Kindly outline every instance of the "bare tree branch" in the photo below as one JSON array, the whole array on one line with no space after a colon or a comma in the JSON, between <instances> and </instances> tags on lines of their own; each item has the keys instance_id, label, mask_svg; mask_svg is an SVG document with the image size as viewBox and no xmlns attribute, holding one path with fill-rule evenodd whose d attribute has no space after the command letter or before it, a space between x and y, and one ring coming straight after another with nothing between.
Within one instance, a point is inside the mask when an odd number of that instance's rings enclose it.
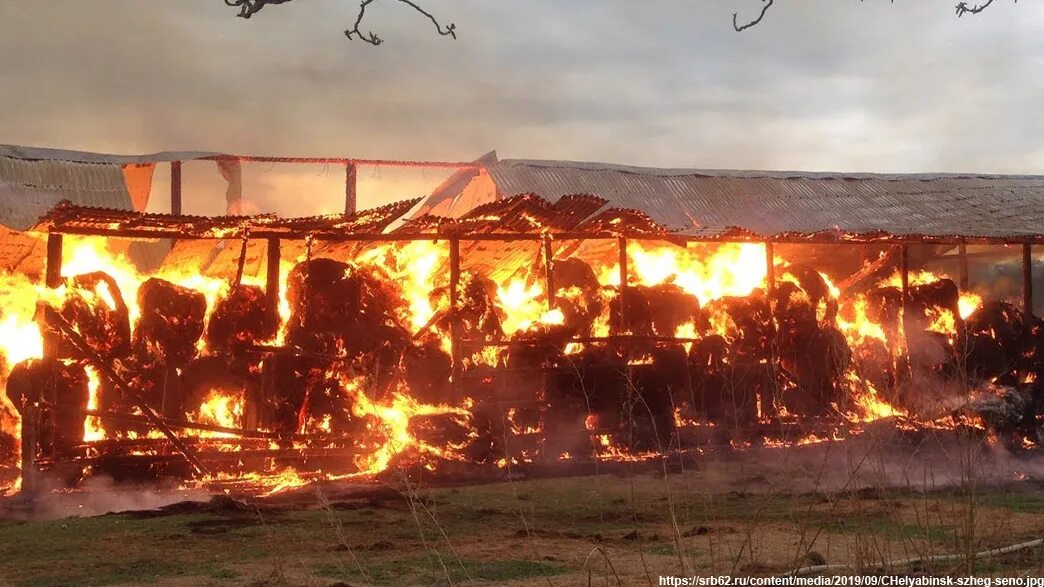
<instances>
[{"instance_id":1,"label":"bare tree branch","mask_svg":"<svg viewBox=\"0 0 1044 587\"><path fill-rule=\"evenodd\" d=\"M224 0L226 5L240 8L239 17L244 18L249 18L254 14L261 10L265 5L272 4L282 4L291 0Z\"/></svg>"},{"instance_id":2,"label":"bare tree branch","mask_svg":"<svg viewBox=\"0 0 1044 587\"><path fill-rule=\"evenodd\" d=\"M358 39L370 45L377 46L383 43L383 39L371 31L363 32L362 28L367 8L378 0L361 0L356 18L352 27L343 32L348 39ZM240 8L238 17L249 18L268 5L284 4L292 0L224 0L226 5ZM439 35L456 39L456 27L454 23L442 25L434 15L420 6L420 0L394 0L411 8L431 21ZM742 32L762 22L768 11L774 4L774 0L762 0L762 7L757 17L743 24L738 21L738 13L732 13L733 27L736 32ZM992 5L996 0L985 0L980 3L970 4L966 0L956 4L956 13L958 17L968 14L979 14Z\"/></svg>"},{"instance_id":3,"label":"bare tree branch","mask_svg":"<svg viewBox=\"0 0 1044 587\"><path fill-rule=\"evenodd\" d=\"M733 13L733 27L736 32L740 32L756 25L761 22L769 8L773 5L774 0L763 0L764 4L758 17L755 19L743 25L739 25L737 20L738 16L738 13Z\"/></svg>"},{"instance_id":4,"label":"bare tree branch","mask_svg":"<svg viewBox=\"0 0 1044 587\"><path fill-rule=\"evenodd\" d=\"M958 17L960 17L967 13L974 14L979 14L993 3L995 0L988 0L980 5L975 5L969 6L965 1L959 2L956 6L956 13Z\"/></svg>"},{"instance_id":5,"label":"bare tree branch","mask_svg":"<svg viewBox=\"0 0 1044 587\"><path fill-rule=\"evenodd\" d=\"M363 33L360 28L363 22L368 6L377 0L362 0L353 28L345 30L344 34L349 39L357 38L371 45L376 46L381 44L384 40L371 31ZM292 0L223 0L227 6L240 8L238 16L242 18L249 18L268 5L283 4ZM452 37L456 40L456 27L454 23L449 23L444 26L438 21L434 15L425 10L415 0L394 0L410 7L417 12L426 17L433 23L439 35Z\"/></svg>"},{"instance_id":6,"label":"bare tree branch","mask_svg":"<svg viewBox=\"0 0 1044 587\"><path fill-rule=\"evenodd\" d=\"M740 32L759 24L765 16L767 11L773 4L775 0L762 0L764 4L759 15L753 20L740 26L737 13L733 13L733 27L736 32ZM986 0L980 4L970 4L965 1L959 2L956 6L956 13L958 17L968 14L979 14L995 2L995 0ZM1017 3L1018 0L1012 0Z\"/></svg>"},{"instance_id":7,"label":"bare tree branch","mask_svg":"<svg viewBox=\"0 0 1044 587\"><path fill-rule=\"evenodd\" d=\"M365 16L365 12L368 6L376 0L363 0L353 28L346 30L344 34L349 39L358 38L363 41L372 45L377 46L381 44L383 40L372 32L362 33L360 29L361 24ZM434 24L437 32L443 36L449 36L456 39L455 24L451 23L443 27L433 15L422 8L417 4L411 0L395 0L401 3L408 5L416 11L425 16Z\"/></svg>"}]
</instances>

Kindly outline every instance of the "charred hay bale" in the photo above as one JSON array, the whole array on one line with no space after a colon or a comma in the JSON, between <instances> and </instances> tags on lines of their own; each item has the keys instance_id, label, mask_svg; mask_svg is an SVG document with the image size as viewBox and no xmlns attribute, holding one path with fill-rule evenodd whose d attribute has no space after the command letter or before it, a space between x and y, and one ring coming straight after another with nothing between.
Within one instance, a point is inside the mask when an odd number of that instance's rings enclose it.
<instances>
[{"instance_id":1,"label":"charred hay bale","mask_svg":"<svg viewBox=\"0 0 1044 587\"><path fill-rule=\"evenodd\" d=\"M499 339L503 337L502 321L504 317L502 311L496 306L497 286L491 279L481 275L470 273L465 273L462 279L462 284L457 315L460 328L459 334L462 338L474 340L482 340ZM449 327L448 323L443 323L443 330L449 332Z\"/></svg>"},{"instance_id":2,"label":"charred hay bale","mask_svg":"<svg viewBox=\"0 0 1044 587\"><path fill-rule=\"evenodd\" d=\"M41 447L56 454L63 454L83 440L84 420L89 398L88 377L83 367L77 363L67 364L55 359L30 359L14 366L8 379L6 393L11 402L20 412L28 403L39 403L51 407L42 414L38 439Z\"/></svg>"},{"instance_id":3,"label":"charred hay bale","mask_svg":"<svg viewBox=\"0 0 1044 587\"><path fill-rule=\"evenodd\" d=\"M370 418L356 416L353 411L355 395L353 391L346 390L333 368L335 364L323 359L290 355L277 355L271 359L272 365L269 370L271 388L264 396L264 416L261 426L269 428L276 432L283 446L289 446L288 438L302 430L311 433L322 428L328 428L331 433L349 436L355 441L363 437L369 419L374 424Z\"/></svg>"},{"instance_id":4,"label":"charred hay bale","mask_svg":"<svg viewBox=\"0 0 1044 587\"><path fill-rule=\"evenodd\" d=\"M896 375L891 355L884 341L874 337L867 337L853 349L852 360L853 370L862 379L869 382L879 393L884 393L888 390L893 389L896 383Z\"/></svg>"},{"instance_id":5,"label":"charred hay bale","mask_svg":"<svg viewBox=\"0 0 1044 587\"><path fill-rule=\"evenodd\" d=\"M1034 317L1031 333L1028 356L1026 362L1026 372L1032 380L1032 387L1031 387L1038 413L1044 412L1044 320Z\"/></svg>"},{"instance_id":6,"label":"charred hay bale","mask_svg":"<svg viewBox=\"0 0 1044 587\"><path fill-rule=\"evenodd\" d=\"M475 405L471 411L471 419L474 431L471 438L464 451L464 455L470 462L481 463L489 463L498 461L506 455L504 444L506 436L503 423L504 419L495 405L488 402L480 402Z\"/></svg>"},{"instance_id":7,"label":"charred hay bale","mask_svg":"<svg viewBox=\"0 0 1044 587\"><path fill-rule=\"evenodd\" d=\"M98 409L102 411L130 413L137 411L142 401L155 411L167 417L177 418L182 417L177 368L167 365L162 358L135 348L132 353L120 361L119 372L128 388L117 387L106 377L101 377L97 388ZM147 435L151 427L145 423L131 423L127 422L111 429L111 438L124 438L132 433L141 436Z\"/></svg>"},{"instance_id":8,"label":"charred hay bale","mask_svg":"<svg viewBox=\"0 0 1044 587\"><path fill-rule=\"evenodd\" d=\"M814 328L818 323L816 308L807 293L794 283L785 281L778 284L771 296L771 305L773 309L773 315L780 326L781 344L787 344L786 339L788 333L810 325Z\"/></svg>"},{"instance_id":9,"label":"charred hay bale","mask_svg":"<svg viewBox=\"0 0 1044 587\"><path fill-rule=\"evenodd\" d=\"M420 343L408 347L403 357L403 364L406 382L412 396L425 403L432 404L455 404L462 399L454 396L455 386L451 385L452 359L441 347L441 341L433 336L427 338Z\"/></svg>"},{"instance_id":10,"label":"charred hay bale","mask_svg":"<svg viewBox=\"0 0 1044 587\"><path fill-rule=\"evenodd\" d=\"M843 375L851 362L851 354L846 339L842 333L833 327L815 329L796 337L794 346L786 348L787 352L781 353L781 363L793 376L797 385L795 389L789 390L780 398L790 413L821 416L827 414L831 409L831 404L839 403L843 396L844 387Z\"/></svg>"},{"instance_id":11,"label":"charred hay bale","mask_svg":"<svg viewBox=\"0 0 1044 587\"><path fill-rule=\"evenodd\" d=\"M900 319L903 303L902 291L895 287L880 287L868 291L866 295L867 307L867 317L874 322L880 324L885 333L889 345L894 346L899 340Z\"/></svg>"},{"instance_id":12,"label":"charred hay bale","mask_svg":"<svg viewBox=\"0 0 1044 587\"><path fill-rule=\"evenodd\" d=\"M732 426L738 426L753 423L758 417L758 393L769 393L774 387L771 366L735 355L732 347L726 338L719 334L711 334L694 343L689 352L690 399L687 411L709 420Z\"/></svg>"},{"instance_id":13,"label":"charred hay bale","mask_svg":"<svg viewBox=\"0 0 1044 587\"><path fill-rule=\"evenodd\" d=\"M960 294L958 286L952 280L943 278L930 283L910 286L910 302L917 307L926 309L931 308L939 308L948 310L954 313L955 317L959 319L959 304Z\"/></svg>"},{"instance_id":14,"label":"charred hay bale","mask_svg":"<svg viewBox=\"0 0 1044 587\"><path fill-rule=\"evenodd\" d=\"M570 368L556 372L548 378L547 391L547 399L551 406L562 406L576 413L591 414L602 425L608 425L619 421L619 415L622 411L623 399L628 395L627 370L627 362L617 350L607 345L586 345L579 353L568 356Z\"/></svg>"},{"instance_id":15,"label":"charred hay bale","mask_svg":"<svg viewBox=\"0 0 1044 587\"><path fill-rule=\"evenodd\" d=\"M577 336L593 336L595 323L604 310L604 304L598 292L594 297L589 297L579 294L579 290L569 289L561 289L555 301L555 308L562 312L564 325L576 332Z\"/></svg>"},{"instance_id":16,"label":"charred hay bale","mask_svg":"<svg viewBox=\"0 0 1044 587\"><path fill-rule=\"evenodd\" d=\"M692 385L696 411L709 420L731 428L743 427L755 423L759 417L759 401L766 411L771 409L774 391L778 386L774 380L772 366L758 361L742 360L719 372L694 372Z\"/></svg>"},{"instance_id":17,"label":"charred hay bale","mask_svg":"<svg viewBox=\"0 0 1044 587\"><path fill-rule=\"evenodd\" d=\"M741 297L729 296L713 301L706 306L706 312L711 323L726 324L728 332L724 333L730 340L730 353L736 360L759 359L769 359L771 355L771 343L775 335L775 328L772 318L771 306L767 297L758 290L749 295Z\"/></svg>"},{"instance_id":18,"label":"charred hay bale","mask_svg":"<svg viewBox=\"0 0 1044 587\"><path fill-rule=\"evenodd\" d=\"M1032 398L1028 392L1007 386L992 386L988 389L975 395L964 409L968 413L979 417L989 430L1002 434L1010 434L1016 432L1025 424L1033 424L1033 413Z\"/></svg>"},{"instance_id":19,"label":"charred hay bale","mask_svg":"<svg viewBox=\"0 0 1044 587\"><path fill-rule=\"evenodd\" d=\"M185 366L196 354L196 344L203 333L207 304L205 296L201 293L159 278L150 278L138 288L138 300L141 316L135 331L135 345L141 349L151 350L171 366Z\"/></svg>"},{"instance_id":20,"label":"charred hay bale","mask_svg":"<svg viewBox=\"0 0 1044 587\"><path fill-rule=\"evenodd\" d=\"M260 287L251 285L239 285L218 300L210 318L206 333L206 340L209 348L213 350L233 351L239 347L244 347L275 338L279 325L278 309L273 305Z\"/></svg>"},{"instance_id":21,"label":"charred hay bale","mask_svg":"<svg viewBox=\"0 0 1044 587\"><path fill-rule=\"evenodd\" d=\"M699 300L675 284L665 283L646 288L645 294L649 302L653 334L663 337L674 337L679 326L691 322L696 328L701 330L706 327L706 321L701 314Z\"/></svg>"},{"instance_id":22,"label":"charred hay bale","mask_svg":"<svg viewBox=\"0 0 1044 587\"><path fill-rule=\"evenodd\" d=\"M521 343L511 347L506 356L506 366L513 368L532 368L549 367L560 364L563 360L564 350L569 341L576 333L566 325L549 325L539 324L534 326L529 330L516 332L511 338L512 342Z\"/></svg>"},{"instance_id":23,"label":"charred hay bale","mask_svg":"<svg viewBox=\"0 0 1044 587\"><path fill-rule=\"evenodd\" d=\"M366 433L369 418L357 416L352 410L354 403L354 396L346 392L339 380L329 376L321 376L311 381L304 399L303 406L299 412L299 424L303 422L306 432L314 432L318 430L328 430L331 434L344 436L356 441Z\"/></svg>"},{"instance_id":24,"label":"charred hay bale","mask_svg":"<svg viewBox=\"0 0 1044 587\"><path fill-rule=\"evenodd\" d=\"M271 392L264 397L264 406L268 421L262 423L262 427L268 427L277 433L280 438L285 439L296 433L307 421L309 410L308 400L313 390L323 385L327 378L329 363L318 359L288 355L278 355L271 358Z\"/></svg>"},{"instance_id":25,"label":"charred hay bale","mask_svg":"<svg viewBox=\"0 0 1044 587\"><path fill-rule=\"evenodd\" d=\"M388 345L400 350L408 344L409 332L399 324L394 311L401 302L394 288L370 272L335 260L320 258L299 263L290 273L288 280L288 298L291 308L291 313L288 341L291 345L310 351L334 354L342 350L350 355L370 352Z\"/></svg>"},{"instance_id":26,"label":"charred hay bale","mask_svg":"<svg viewBox=\"0 0 1044 587\"><path fill-rule=\"evenodd\" d=\"M472 427L470 422L460 414L450 413L441 413L411 416L406 428L412 437L436 449L441 457L448 458L455 456L469 444Z\"/></svg>"},{"instance_id":27,"label":"charred hay bale","mask_svg":"<svg viewBox=\"0 0 1044 587\"><path fill-rule=\"evenodd\" d=\"M580 336L589 336L593 334L593 325L604 309L604 300L602 299L601 286L592 268L585 262L576 257L554 262L553 269L553 277L556 289L555 295L556 307L564 314L564 323L574 329Z\"/></svg>"},{"instance_id":28,"label":"charred hay bale","mask_svg":"<svg viewBox=\"0 0 1044 587\"><path fill-rule=\"evenodd\" d=\"M576 257L554 261L552 273L556 289L576 288L588 294L593 294L599 291L601 286L595 273L589 264Z\"/></svg>"},{"instance_id":29,"label":"charred hay bale","mask_svg":"<svg viewBox=\"0 0 1044 587\"><path fill-rule=\"evenodd\" d=\"M702 372L719 372L726 368L729 355L729 343L724 337L718 334L712 334L703 337L692 345L689 352L689 360L693 367Z\"/></svg>"},{"instance_id":30,"label":"charred hay bale","mask_svg":"<svg viewBox=\"0 0 1044 587\"><path fill-rule=\"evenodd\" d=\"M628 420L633 430L634 450L663 450L669 445L674 432L674 407L692 404L692 381L685 349L680 345L659 345L650 354L651 362L632 367L634 392L630 400Z\"/></svg>"},{"instance_id":31,"label":"charred hay bale","mask_svg":"<svg viewBox=\"0 0 1044 587\"><path fill-rule=\"evenodd\" d=\"M907 335L907 344L910 368L943 376L952 376L957 374L959 361L957 354L950 340L950 335L927 330L911 330Z\"/></svg>"},{"instance_id":32,"label":"charred hay bale","mask_svg":"<svg viewBox=\"0 0 1044 587\"><path fill-rule=\"evenodd\" d=\"M801 264L795 264L788 267L786 273L794 277L797 281L800 288L807 296L812 307L817 309L822 301L825 312L824 321L832 322L837 312L837 301L832 295L830 286L819 271L809 266Z\"/></svg>"},{"instance_id":33,"label":"charred hay bale","mask_svg":"<svg viewBox=\"0 0 1044 587\"><path fill-rule=\"evenodd\" d=\"M125 355L128 351L131 343L129 312L118 285L112 277L100 271L75 276L65 281L68 291L60 311L61 316L80 333L89 348L100 357L108 360ZM62 354L66 355L71 352L73 356L79 356L68 343L64 343Z\"/></svg>"},{"instance_id":34,"label":"charred hay bale","mask_svg":"<svg viewBox=\"0 0 1044 587\"><path fill-rule=\"evenodd\" d=\"M985 303L968 317L965 323L967 334L965 365L968 374L974 377L991 380L1001 377L1013 378L1020 362L1025 340L1024 319L1020 310L1005 302L992 301Z\"/></svg>"},{"instance_id":35,"label":"charred hay bale","mask_svg":"<svg viewBox=\"0 0 1044 587\"><path fill-rule=\"evenodd\" d=\"M229 360L225 355L197 357L181 372L178 388L179 396L177 404L182 417L197 411L210 393L215 390L242 390L249 396L248 389L254 392L261 386L261 373L257 370L245 369L242 364Z\"/></svg>"},{"instance_id":36,"label":"charred hay bale","mask_svg":"<svg viewBox=\"0 0 1044 587\"><path fill-rule=\"evenodd\" d=\"M629 333L641 336L649 336L653 334L652 312L646 286L627 286L616 290L616 295L612 296L609 301L610 317L610 331L614 334L622 334ZM621 307L625 311L621 315Z\"/></svg>"},{"instance_id":37,"label":"charred hay bale","mask_svg":"<svg viewBox=\"0 0 1044 587\"><path fill-rule=\"evenodd\" d=\"M0 429L0 465L13 465L17 460L17 447L18 443L15 436L11 433ZM5 416L1 410L0 412L0 418ZM0 407L0 410L4 408Z\"/></svg>"}]
</instances>

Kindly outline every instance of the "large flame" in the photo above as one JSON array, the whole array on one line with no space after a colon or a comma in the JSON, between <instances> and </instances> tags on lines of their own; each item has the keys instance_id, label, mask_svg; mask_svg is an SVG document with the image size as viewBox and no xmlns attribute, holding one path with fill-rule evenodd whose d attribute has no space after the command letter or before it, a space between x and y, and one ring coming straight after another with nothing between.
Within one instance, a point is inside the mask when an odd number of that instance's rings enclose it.
<instances>
[{"instance_id":1,"label":"large flame","mask_svg":"<svg viewBox=\"0 0 1044 587\"><path fill-rule=\"evenodd\" d=\"M337 372L340 389L351 409L347 417L366 422L367 433L356 448L360 451L354 463L359 475L374 475L405 461L433 463L442 460L462 460L460 445L433 442L418 436L411 424L421 417L447 417L475 435L471 399L452 405L432 404L419 400L402 380L396 383L390 393L377 394L365 378ZM701 306L726 297L751 295L757 288L766 288L767 266L764 245L747 243L714 245L694 244L684 247L666 243L629 241L627 252L631 285L652 286L671 283L698 299ZM368 246L351 262L371 268L399 288L402 298L398 319L416 336L426 332L439 336L444 349L450 350L450 338L438 318L448 311L448 248L440 242L418 241L406 243L384 243ZM51 290L34 280L18 274L5 274L0 276L0 348L4 358L3 381L16 363L44 356L44 340L35 319L38 301L58 305L69 295L92 296L89 303L115 308L115 294L103 284L92 293L64 286ZM507 337L541 326L565 324L567 316L549 302L540 267L521 267L496 285L494 301L501 315L500 326ZM113 278L128 309L132 330L142 312L137 303L137 290L151 276L142 274L124 254L111 250L102 238L67 238L62 273L66 278L100 270ZM855 352L872 344L888 343L884 326L871 319L866 295L845 295L827 280L831 294L840 307L833 322ZM839 409L854 424L907 415L905 411L888 403L869 382L851 368L844 375L851 401ZM198 422L230 429L244 428L246 406L244 390L216 387L205 394L193 415ZM204 276L189 266L164 269L155 276L204 294L208 320L217 300L230 289L229 280ZM686 350L707 334L733 332L736 327L729 315L719 310L709 315L709 328L688 321L675 328L675 337L687 339ZM266 479L271 491L296 486L316 477L274 464L270 471L246 471L236 474L242 479ZM962 293L958 317L943 309L932 316L930 329L952 337L957 335L958 318L965 318L983 303L979 295ZM611 434L595 429L589 417L588 427L595 455L603 459L623 460L647 458L650 452L631 453L616 444ZM287 275L303 256L280 263L279 335L269 343L280 346L284 342L291 311L287 298ZM615 296L620 284L620 266L612 262L593 265L606 300ZM0 393L0 429L18 438L18 412L4 393ZM111 437L100 418L89 416L84 421L83 442L97 442ZM100 410L101 379L97 369L88 365L89 410ZM330 434L331 415L317 420L302 417L299 434ZM229 432L178 431L201 441L233 444L238 438ZM597 336L609 334L608 308L602 311L591 330ZM701 422L674 411L677 427L715 426L714 422ZM941 278L936 274L921 272L911 275L910 284L927 284ZM586 294L574 286L554 292L559 299L573 299ZM511 423L513 433L541 433L539 426ZM651 356L630 357L632 367L652 363ZM487 363L493 366L501 349L486 349ZM800 442L823 442L834 438L809 435ZM574 343L565 348L568 353L578 352L584 345ZM246 276L243 281L260 285L263 280ZM529 457L503 457L506 464ZM231 474L219 473L212 480L227 480ZM201 338L198 349L201 354L209 352ZM820 320L827 320L825 309L818 307ZM899 285L897 274L885 283ZM304 441L294 440L295 449Z\"/></svg>"}]
</instances>

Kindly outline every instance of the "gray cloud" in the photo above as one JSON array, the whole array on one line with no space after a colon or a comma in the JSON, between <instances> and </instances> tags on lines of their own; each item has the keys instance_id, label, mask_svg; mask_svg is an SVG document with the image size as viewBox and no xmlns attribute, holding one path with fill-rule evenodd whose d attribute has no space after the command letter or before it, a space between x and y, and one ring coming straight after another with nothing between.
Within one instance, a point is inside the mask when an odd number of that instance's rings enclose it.
<instances>
[{"instance_id":1,"label":"gray cloud","mask_svg":"<svg viewBox=\"0 0 1044 587\"><path fill-rule=\"evenodd\" d=\"M5 120L0 142L123 152L194 148L260 154L347 155L390 158L469 159L495 147L502 156L616 161L644 165L842 170L1038 172L1043 154L1044 121L1035 113L1043 98L1044 5L1002 2L977 17L953 18L951 0L894 3L821 0L777 5L760 26L738 35L730 30L731 11L755 12L760 1L721 2L597 0L496 2L485 0L428 0L427 7L460 30L457 42L436 36L424 19L393 3L375 6L368 24L388 41L378 49L344 39L341 32L354 16L355 2L312 0L271 7L245 22L218 0L182 0L164 3L123 0L27 2L0 0L0 108ZM342 190L338 169L250 169L246 187L259 206L285 213L337 210ZM424 192L444 175L433 172L416 176L364 171L363 202L372 204ZM221 189L208 171L191 172L194 189L187 202L192 212L219 212ZM306 192L290 204L279 192Z\"/></svg>"}]
</instances>

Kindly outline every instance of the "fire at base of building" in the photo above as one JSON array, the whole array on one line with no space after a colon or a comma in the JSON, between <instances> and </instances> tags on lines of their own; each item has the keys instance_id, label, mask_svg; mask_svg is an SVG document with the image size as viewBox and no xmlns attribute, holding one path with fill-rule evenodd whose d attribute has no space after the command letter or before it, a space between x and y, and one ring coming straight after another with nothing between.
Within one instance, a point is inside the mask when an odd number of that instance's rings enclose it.
<instances>
[{"instance_id":1,"label":"fire at base of building","mask_svg":"<svg viewBox=\"0 0 1044 587\"><path fill-rule=\"evenodd\" d=\"M865 422L893 417L899 426L923 429L964 426L1013 445L1036 444L1044 350L1042 322L1008 300L983 300L942 275L908 269L908 244L890 237L851 244L852 235L834 234L829 258L805 253L813 240L799 234L762 243L737 233L698 238L678 236L636 210L608 209L597 196L565 196L554 203L527 194L486 204L456 218L421 215L389 228L417 202L404 202L355 214L284 220L269 216L205 218L147 214L59 205L35 227L47 239L48 261L43 282L8 274L2 335L7 381L0 458L21 463L24 485L44 471L72 486L90 473L135 480L160 478L263 485L269 491L320 477L375 475L405 465L453 469L589 460L639 460L721 447L780 446L833 440L858 433ZM154 275L143 275L109 245L116 238L175 239L187 246ZM201 275L188 260L222 254L228 261L223 277Z\"/></svg>"}]
</instances>

